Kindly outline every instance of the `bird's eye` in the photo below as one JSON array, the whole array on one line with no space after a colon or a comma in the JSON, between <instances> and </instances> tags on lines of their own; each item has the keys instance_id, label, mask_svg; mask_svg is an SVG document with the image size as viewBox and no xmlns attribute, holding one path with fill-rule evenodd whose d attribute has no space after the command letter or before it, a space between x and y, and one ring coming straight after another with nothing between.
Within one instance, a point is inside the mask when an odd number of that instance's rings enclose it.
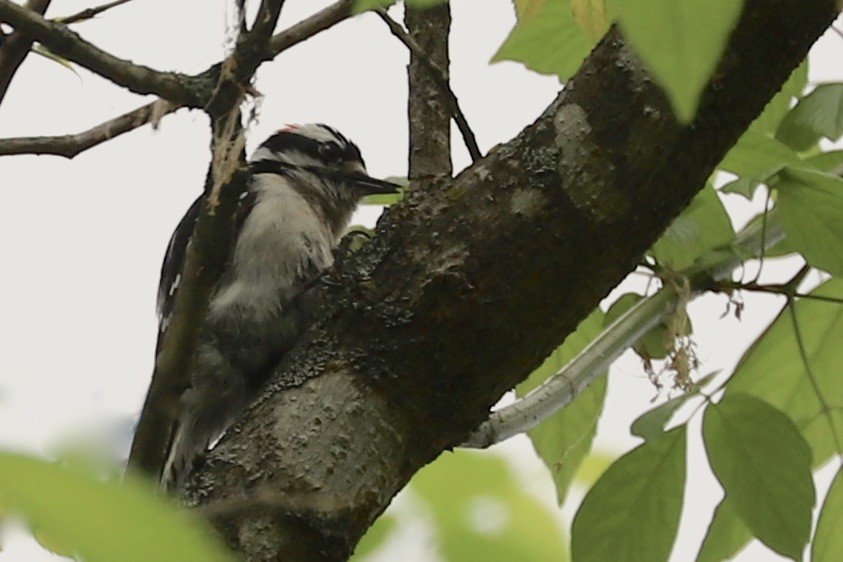
<instances>
[{"instance_id":1,"label":"bird's eye","mask_svg":"<svg viewBox=\"0 0 843 562\"><path fill-rule=\"evenodd\" d=\"M328 163L334 163L340 161L342 158L343 152L339 145L332 142L320 144L318 151L321 158Z\"/></svg>"}]
</instances>

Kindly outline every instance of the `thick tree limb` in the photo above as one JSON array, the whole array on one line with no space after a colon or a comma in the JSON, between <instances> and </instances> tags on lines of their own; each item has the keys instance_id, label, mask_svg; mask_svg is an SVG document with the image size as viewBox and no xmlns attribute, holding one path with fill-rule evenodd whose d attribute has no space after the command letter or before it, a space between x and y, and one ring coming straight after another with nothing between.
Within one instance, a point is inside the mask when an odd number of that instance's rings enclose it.
<instances>
[{"instance_id":1,"label":"thick tree limb","mask_svg":"<svg viewBox=\"0 0 843 562\"><path fill-rule=\"evenodd\" d=\"M0 0L0 19L13 26L15 30L41 43L57 55L76 63L138 94L153 94L178 104L193 106L201 105L192 89L187 86L188 77L177 73L157 71L114 56L86 41L62 24L48 21L33 11L7 0Z\"/></svg>"},{"instance_id":2,"label":"thick tree limb","mask_svg":"<svg viewBox=\"0 0 843 562\"><path fill-rule=\"evenodd\" d=\"M31 48L33 42L32 38L16 30L7 37L2 38L0 45L0 103L2 103L12 79ZM51 0L31 0L26 4L26 8L38 14L44 14Z\"/></svg>"},{"instance_id":3,"label":"thick tree limb","mask_svg":"<svg viewBox=\"0 0 843 562\"><path fill-rule=\"evenodd\" d=\"M387 211L372 242L345 262L337 285L323 288L330 307L286 360L263 395L209 455L185 490L189 502L209 506L214 524L231 546L251 560L344 560L367 527L420 467L463 440L483 421L499 396L527 376L633 267L656 238L693 198L724 154L759 113L838 12L834 0L746 0L744 12L711 83L702 96L698 117L686 127L674 121L668 102L615 29L609 33L545 112L512 141L498 147L450 182L408 192L407 200ZM252 497L273 497L273 502L253 501L253 509L214 510L214 506L241 505Z\"/></svg>"}]
</instances>

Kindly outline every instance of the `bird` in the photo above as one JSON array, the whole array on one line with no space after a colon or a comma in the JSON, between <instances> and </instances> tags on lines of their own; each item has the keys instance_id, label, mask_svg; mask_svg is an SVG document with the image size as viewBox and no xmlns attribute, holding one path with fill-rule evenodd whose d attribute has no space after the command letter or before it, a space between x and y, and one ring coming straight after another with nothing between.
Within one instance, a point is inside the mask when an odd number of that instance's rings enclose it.
<instances>
[{"instance_id":1,"label":"bird","mask_svg":"<svg viewBox=\"0 0 843 562\"><path fill-rule=\"evenodd\" d=\"M358 204L365 195L395 193L399 185L369 176L358 146L334 128L320 123L287 126L271 135L254 152L248 163L252 175L238 211L238 228L228 262L210 298L197 343L189 375L190 387L181 395L175 420L167 436L167 456L156 477L164 490L178 489L205 451L232 424L268 380L271 371L295 343L312 318L315 307L299 295L334 263L334 253ZM159 322L157 357L172 314L186 252L206 195L202 195L192 204L172 234L162 266L157 303Z\"/></svg>"}]
</instances>

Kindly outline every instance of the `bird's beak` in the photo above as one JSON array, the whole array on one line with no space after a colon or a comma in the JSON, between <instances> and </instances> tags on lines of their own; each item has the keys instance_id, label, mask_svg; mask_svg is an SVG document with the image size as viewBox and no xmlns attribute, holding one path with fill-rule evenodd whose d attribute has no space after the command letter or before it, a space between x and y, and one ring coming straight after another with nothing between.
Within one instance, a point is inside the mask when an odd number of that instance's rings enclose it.
<instances>
[{"instance_id":1,"label":"bird's beak","mask_svg":"<svg viewBox=\"0 0 843 562\"><path fill-rule=\"evenodd\" d=\"M347 177L352 185L361 191L362 195L387 194L397 193L401 186L391 182L374 178L364 173L349 173Z\"/></svg>"},{"instance_id":2,"label":"bird's beak","mask_svg":"<svg viewBox=\"0 0 843 562\"><path fill-rule=\"evenodd\" d=\"M374 178L368 175L364 167L358 163L346 164L343 174L344 179L361 192L361 195L390 194L397 193L402 186L388 181Z\"/></svg>"}]
</instances>

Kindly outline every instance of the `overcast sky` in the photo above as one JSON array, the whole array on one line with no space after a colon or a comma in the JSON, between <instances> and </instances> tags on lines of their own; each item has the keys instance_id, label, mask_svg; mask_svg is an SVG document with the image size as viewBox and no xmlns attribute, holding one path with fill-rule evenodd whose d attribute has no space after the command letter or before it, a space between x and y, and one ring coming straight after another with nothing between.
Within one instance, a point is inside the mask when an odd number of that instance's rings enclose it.
<instances>
[{"instance_id":1,"label":"overcast sky","mask_svg":"<svg viewBox=\"0 0 843 562\"><path fill-rule=\"evenodd\" d=\"M165 118L156 132L148 126L68 160L50 156L0 158L4 216L0 228L3 279L0 292L0 447L46 454L68 438L97 436L119 454L126 454L128 430L139 412L151 372L156 329L154 306L159 267L169 235L183 212L201 190L208 160L208 127L204 114L184 110ZM377 17L364 14L294 48L260 70L256 85L261 94L259 118L249 134L249 149L286 123L320 121L335 126L358 144L373 176L406 175L406 52ZM513 63L487 64L515 21L509 0L455 0L453 4L452 85L484 151L511 138L550 104L560 85L555 78L536 75ZM75 29L87 39L117 55L158 69L197 73L222 57L227 34L228 0L147 0L129 3ZM41 57L29 56L0 108L0 137L76 133L149 101L124 91L80 68L75 74ZM691 307L703 373L729 368L777 309L776 299L750 299L742 322L721 316L727 305L724 296L700 299ZM634 357L625 356L613 371L607 418L601 421L597 448L620 452L637 444L628 434L629 423L656 394ZM688 559L696 549L719 493L692 451L689 493L675 562ZM843 39L829 32L816 46L811 61L812 82L843 81ZM552 503L552 487L524 438L504 447L544 499ZM310 0L287 0L281 27L297 21L330 2ZM5 542L0 561L41 560L27 542L16 535ZM54 0L48 16L68 15L90 6L91 1ZM745 552L739 560L779 560L760 545ZM750 207L733 197L727 201L738 222L745 220ZM454 138L455 171L469 162L459 138Z\"/></svg>"}]
</instances>

